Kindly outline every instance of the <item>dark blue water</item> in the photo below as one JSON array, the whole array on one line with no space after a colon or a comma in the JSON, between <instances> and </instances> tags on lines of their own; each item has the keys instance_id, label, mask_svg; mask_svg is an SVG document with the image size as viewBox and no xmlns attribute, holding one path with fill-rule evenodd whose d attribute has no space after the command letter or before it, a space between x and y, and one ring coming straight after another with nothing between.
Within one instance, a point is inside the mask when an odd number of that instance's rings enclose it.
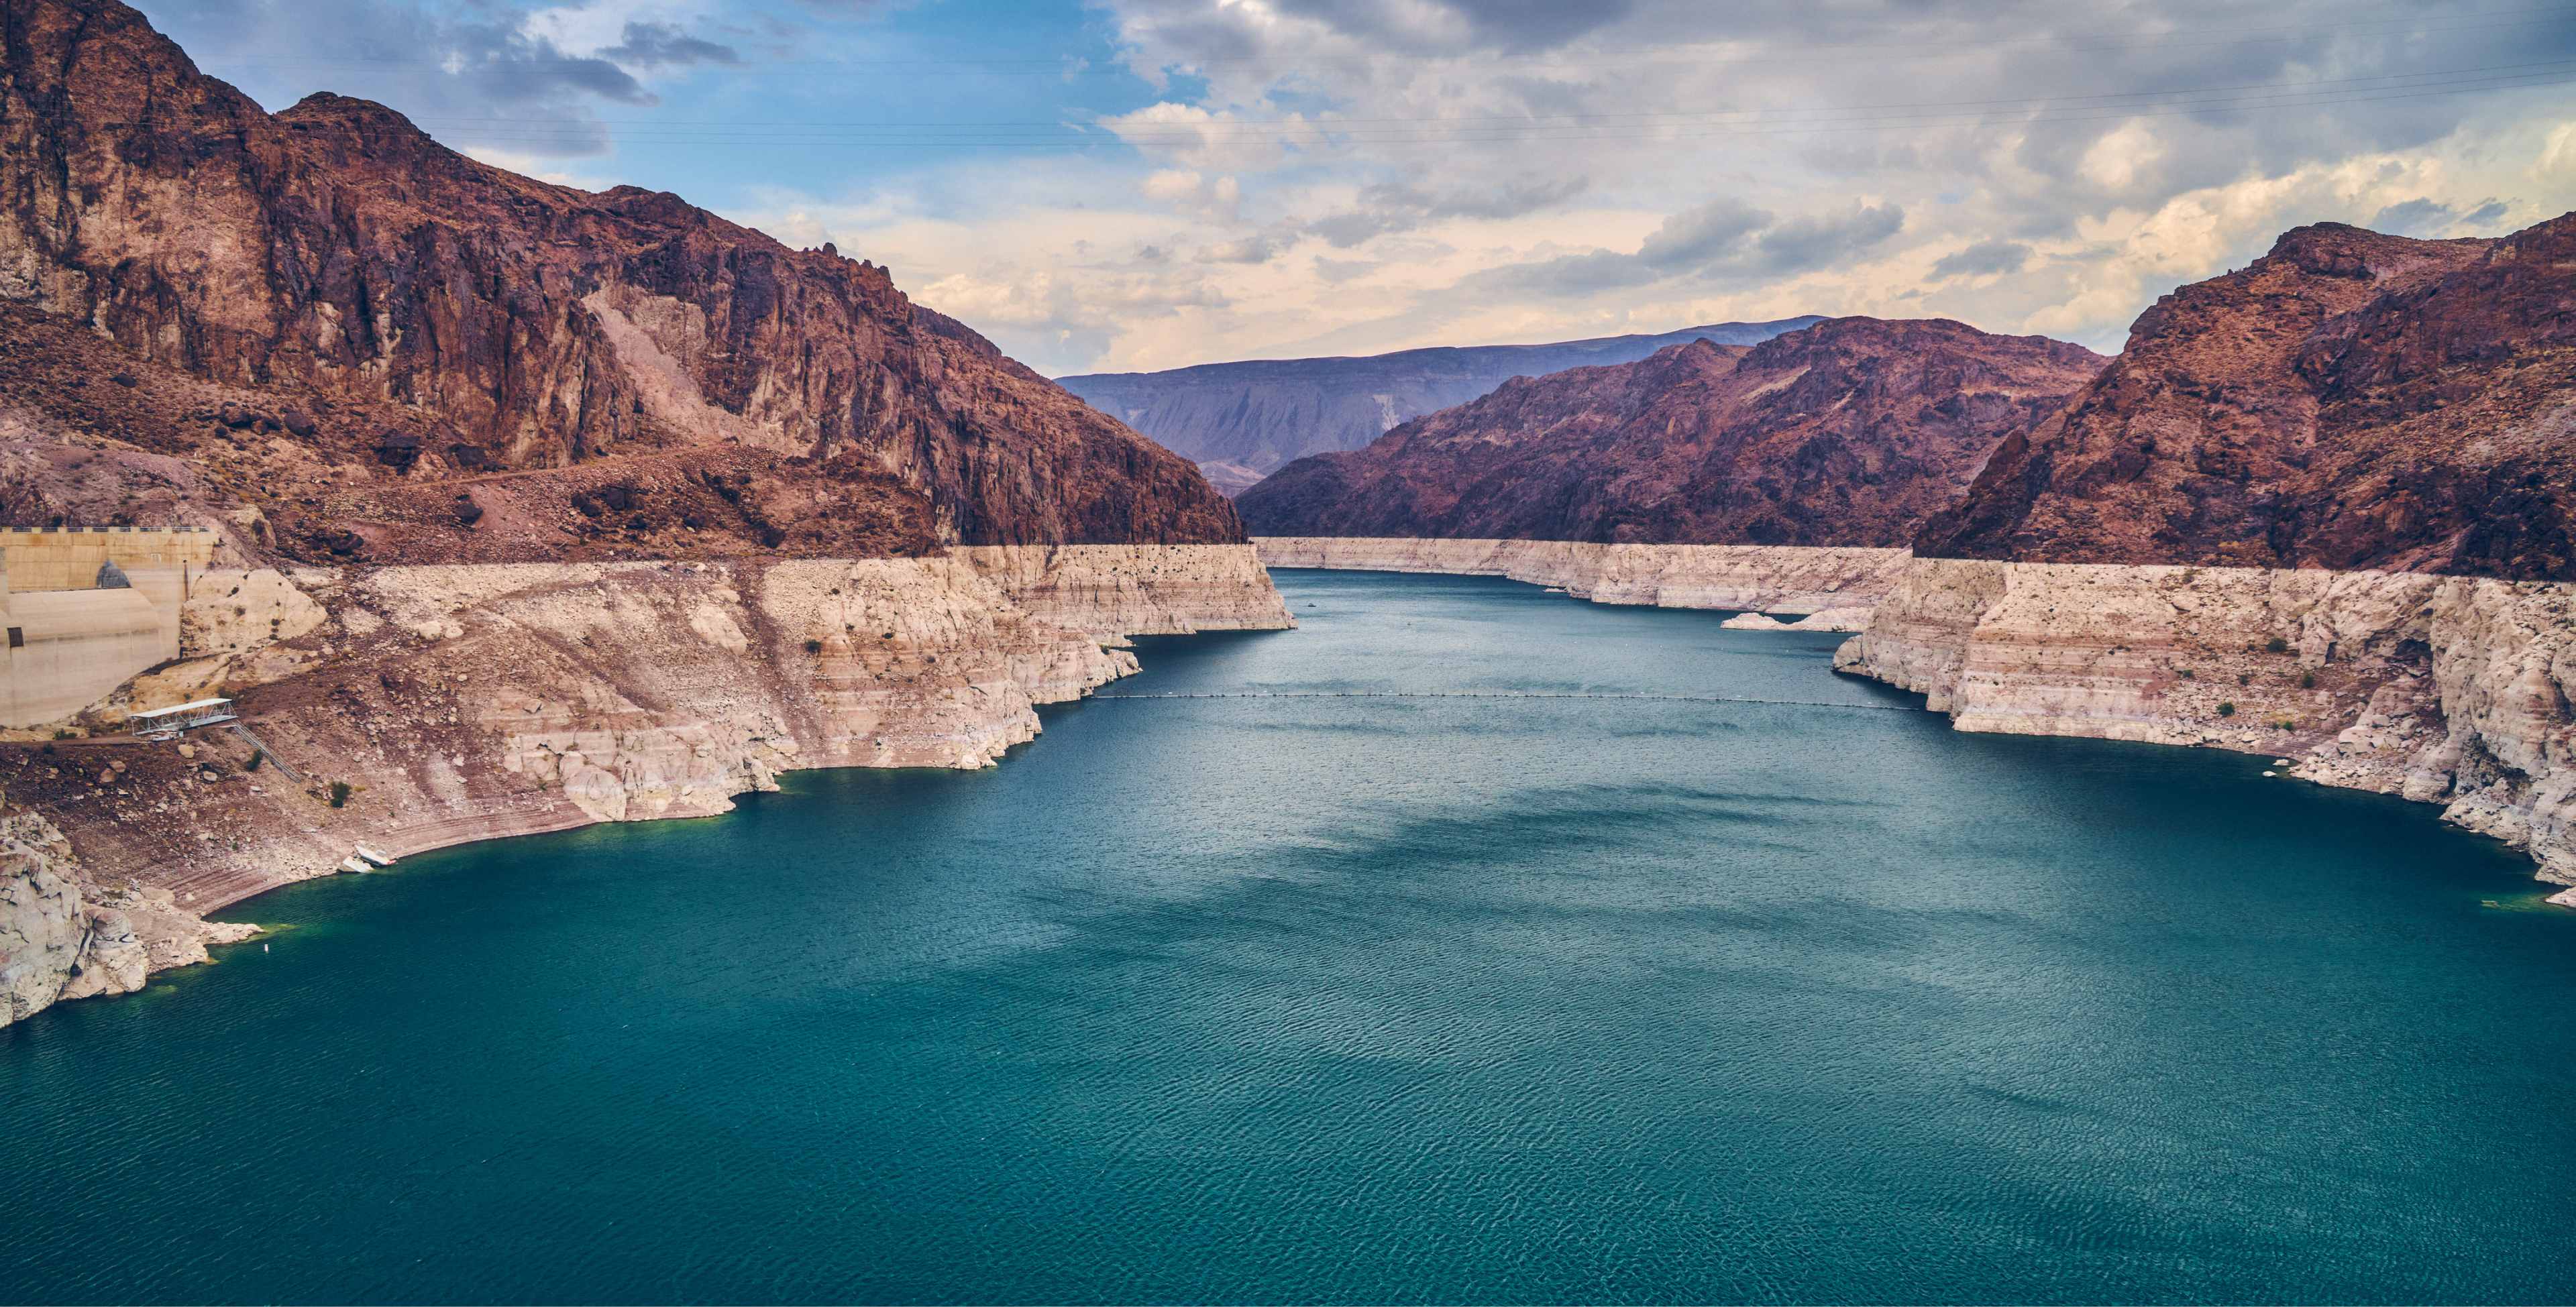
<instances>
[{"instance_id":1,"label":"dark blue water","mask_svg":"<svg viewBox=\"0 0 2576 1307\"><path fill-rule=\"evenodd\" d=\"M2259 778L2264 759L2145 746L1957 734L1923 712L1610 700L1196 699L1068 705L996 771L802 774L726 818L588 830L410 858L394 874L304 884L241 905L230 915L292 927L131 997L73 1003L0 1031L0 1295L14 1301L1307 1301L2546 1302L2576 1298L2564 1218L2576 1205L2576 916L2541 906L2525 861L2403 802ZM1304 630L1143 642L1147 673L1112 690L1457 688L1722 693L1903 706L1909 698L1827 672L1833 637L1720 630L1719 615L1592 606L1499 580L1282 572Z\"/></svg>"}]
</instances>

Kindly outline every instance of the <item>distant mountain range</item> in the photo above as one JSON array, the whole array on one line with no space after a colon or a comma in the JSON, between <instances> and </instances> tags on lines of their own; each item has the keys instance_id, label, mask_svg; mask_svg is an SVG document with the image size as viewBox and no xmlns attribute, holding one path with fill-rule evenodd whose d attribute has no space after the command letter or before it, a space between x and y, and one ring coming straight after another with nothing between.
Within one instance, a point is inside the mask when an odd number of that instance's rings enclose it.
<instances>
[{"instance_id":1,"label":"distant mountain range","mask_svg":"<svg viewBox=\"0 0 2576 1307\"><path fill-rule=\"evenodd\" d=\"M1925 519L1958 497L1999 442L2054 413L2108 361L2078 346L2035 336L1995 336L1949 320L1891 321L1856 317L1829 320L1748 348L1691 341L1638 361L1510 381L1486 397L1401 425L1362 450L1313 455L1287 466L1237 498L1237 507L1254 536L1420 537L1600 542L1904 547Z\"/></svg>"},{"instance_id":2,"label":"distant mountain range","mask_svg":"<svg viewBox=\"0 0 2576 1307\"><path fill-rule=\"evenodd\" d=\"M1057 378L1064 389L1198 465L1224 494L1234 495L1290 461L1315 453L1359 449L1405 421L1484 396L1515 376L1539 376L1576 367L1618 364L1644 359L1669 346L1704 338L1718 345L1753 345L1824 320L1812 315L1768 322L1711 324L1674 331L1527 345L1423 348L1372 356L1243 361L1144 373L1103 373Z\"/></svg>"}]
</instances>

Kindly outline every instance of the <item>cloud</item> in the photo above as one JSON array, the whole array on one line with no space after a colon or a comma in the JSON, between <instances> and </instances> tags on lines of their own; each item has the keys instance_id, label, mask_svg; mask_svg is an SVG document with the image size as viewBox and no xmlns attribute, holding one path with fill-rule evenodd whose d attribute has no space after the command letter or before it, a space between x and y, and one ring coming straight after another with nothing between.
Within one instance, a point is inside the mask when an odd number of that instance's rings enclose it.
<instances>
[{"instance_id":1,"label":"cloud","mask_svg":"<svg viewBox=\"0 0 2576 1307\"><path fill-rule=\"evenodd\" d=\"M1867 205L1856 202L1841 211L1791 218L1757 235L1747 255L1735 266L1739 275L1801 273L1858 255L1900 233L1905 221L1905 210L1894 204Z\"/></svg>"},{"instance_id":2,"label":"cloud","mask_svg":"<svg viewBox=\"0 0 2576 1307\"><path fill-rule=\"evenodd\" d=\"M1462 188L1444 192L1428 190L1408 182L1374 184L1361 188L1356 206L1312 222L1308 229L1335 247L1347 249L1384 234L1413 230L1429 222L1457 217L1497 220L1517 217L1574 199L1588 187L1588 180L1580 176L1554 181L1533 178L1513 179L1488 188Z\"/></svg>"},{"instance_id":3,"label":"cloud","mask_svg":"<svg viewBox=\"0 0 2576 1307\"><path fill-rule=\"evenodd\" d=\"M2451 207L2427 198L2420 197L2383 207L2365 224L2372 230L2390 234L2414 236L2430 235L2450 226L2457 213Z\"/></svg>"},{"instance_id":4,"label":"cloud","mask_svg":"<svg viewBox=\"0 0 2576 1307\"><path fill-rule=\"evenodd\" d=\"M1193 256L1194 262L1205 264L1265 264L1281 252L1281 245L1270 236L1256 235L1218 245L1203 248Z\"/></svg>"},{"instance_id":5,"label":"cloud","mask_svg":"<svg viewBox=\"0 0 2576 1307\"><path fill-rule=\"evenodd\" d=\"M1794 275L1858 256L1902 230L1905 212L1898 205L1856 203L1839 210L1782 219L1732 198L1721 198L1674 215L1644 239L1633 255L1603 250L1495 269L1482 284L1523 289L1554 296L1578 296L1622 288L1645 286L1669 279L1739 279Z\"/></svg>"},{"instance_id":6,"label":"cloud","mask_svg":"<svg viewBox=\"0 0 2576 1307\"><path fill-rule=\"evenodd\" d=\"M1930 279L1935 281L1987 275L2015 273L2021 271L2033 253L2032 246L2019 242L1990 239L1981 241L1943 257L1934 264Z\"/></svg>"},{"instance_id":7,"label":"cloud","mask_svg":"<svg viewBox=\"0 0 2576 1307\"><path fill-rule=\"evenodd\" d=\"M1484 49L1518 52L1547 49L1622 20L1637 8L1633 0L1448 0L1444 3L1408 3L1396 0L1274 0L1278 13L1313 21L1336 35L1357 38L1384 48L1409 53L1448 53Z\"/></svg>"},{"instance_id":8,"label":"cloud","mask_svg":"<svg viewBox=\"0 0 2576 1307\"><path fill-rule=\"evenodd\" d=\"M624 45L587 56L567 47L551 18L565 13L482 2L447 12L389 0L202 0L179 12L153 15L208 71L234 81L274 108L318 89L337 89L394 105L448 144L491 148L520 156L555 159L605 155L614 147L608 128L592 117L597 104L648 109L662 100L620 62L640 68L697 62L740 62L730 48L692 38L662 23L629 22ZM279 51L292 51L296 58L280 62Z\"/></svg>"},{"instance_id":9,"label":"cloud","mask_svg":"<svg viewBox=\"0 0 2576 1307\"><path fill-rule=\"evenodd\" d=\"M1152 173L1137 186L1141 194L1169 205L1179 212L1209 223L1230 224L1237 220L1242 198L1240 186L1233 177L1223 177L1210 181L1196 170L1164 169Z\"/></svg>"},{"instance_id":10,"label":"cloud","mask_svg":"<svg viewBox=\"0 0 2576 1307\"><path fill-rule=\"evenodd\" d=\"M1642 243L1635 257L1649 267L1669 272L1688 271L1738 251L1746 238L1773 222L1774 214L1729 197L1714 200L1670 217Z\"/></svg>"},{"instance_id":11,"label":"cloud","mask_svg":"<svg viewBox=\"0 0 2576 1307\"><path fill-rule=\"evenodd\" d=\"M1194 169L1260 171L1279 166L1291 152L1331 148L1319 125L1295 114L1260 117L1232 110L1212 111L1200 106L1161 102L1128 113L1103 117L1097 125L1115 134L1149 159Z\"/></svg>"},{"instance_id":12,"label":"cloud","mask_svg":"<svg viewBox=\"0 0 2576 1307\"><path fill-rule=\"evenodd\" d=\"M678 27L666 23L629 21L624 25L620 45L599 49L598 56L621 65L648 68L692 65L702 63L739 67L745 62L732 46L714 43L688 35Z\"/></svg>"}]
</instances>

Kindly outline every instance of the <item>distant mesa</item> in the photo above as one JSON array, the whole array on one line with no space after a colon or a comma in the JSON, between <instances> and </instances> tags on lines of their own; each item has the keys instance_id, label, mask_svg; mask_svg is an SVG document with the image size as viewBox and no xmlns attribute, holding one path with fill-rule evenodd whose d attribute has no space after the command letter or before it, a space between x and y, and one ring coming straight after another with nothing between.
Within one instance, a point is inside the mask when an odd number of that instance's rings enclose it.
<instances>
[{"instance_id":1,"label":"distant mesa","mask_svg":"<svg viewBox=\"0 0 2576 1307\"><path fill-rule=\"evenodd\" d=\"M1285 464L1308 454L1361 448L1404 421L1483 396L1515 376L1539 376L1575 367L1617 364L1643 359L1667 347L1702 338L1720 345L1751 345L1824 320L1812 315L1767 322L1713 324L1657 334L1637 334L1540 344L1415 349L1372 356L1264 360L1203 365L1150 373L1102 373L1059 378L1057 383L1096 408L1196 463L1219 490L1232 495Z\"/></svg>"},{"instance_id":2,"label":"distant mesa","mask_svg":"<svg viewBox=\"0 0 2576 1307\"><path fill-rule=\"evenodd\" d=\"M2047 418L2107 362L2083 347L2042 337L1993 335L1950 320L1898 321L1853 317L1828 320L1745 347L1694 339L1636 361L1511 380L1490 395L1396 427L1363 449L1303 457L1238 496L1237 504L1254 536L1420 537L1625 543L1904 547L1926 519L1958 496L2005 438Z\"/></svg>"}]
</instances>

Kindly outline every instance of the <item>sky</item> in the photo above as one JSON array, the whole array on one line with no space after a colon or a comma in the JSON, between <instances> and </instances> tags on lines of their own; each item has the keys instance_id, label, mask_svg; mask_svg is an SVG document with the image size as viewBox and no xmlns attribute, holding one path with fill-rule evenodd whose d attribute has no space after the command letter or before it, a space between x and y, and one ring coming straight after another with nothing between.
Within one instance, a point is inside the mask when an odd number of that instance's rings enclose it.
<instances>
[{"instance_id":1,"label":"sky","mask_svg":"<svg viewBox=\"0 0 2576 1307\"><path fill-rule=\"evenodd\" d=\"M890 267L900 287L1048 375L1451 345L1546 341L1807 314L1942 317L2116 351L2136 313L2176 286L2244 266L2290 227L2333 220L2426 239L2501 235L2576 208L2576 3L2450 0L2109 3L2017 0L1090 0L145 0L137 6L211 72L275 111L316 90L378 99L480 160L574 186L664 189L800 248L825 244Z\"/></svg>"}]
</instances>

